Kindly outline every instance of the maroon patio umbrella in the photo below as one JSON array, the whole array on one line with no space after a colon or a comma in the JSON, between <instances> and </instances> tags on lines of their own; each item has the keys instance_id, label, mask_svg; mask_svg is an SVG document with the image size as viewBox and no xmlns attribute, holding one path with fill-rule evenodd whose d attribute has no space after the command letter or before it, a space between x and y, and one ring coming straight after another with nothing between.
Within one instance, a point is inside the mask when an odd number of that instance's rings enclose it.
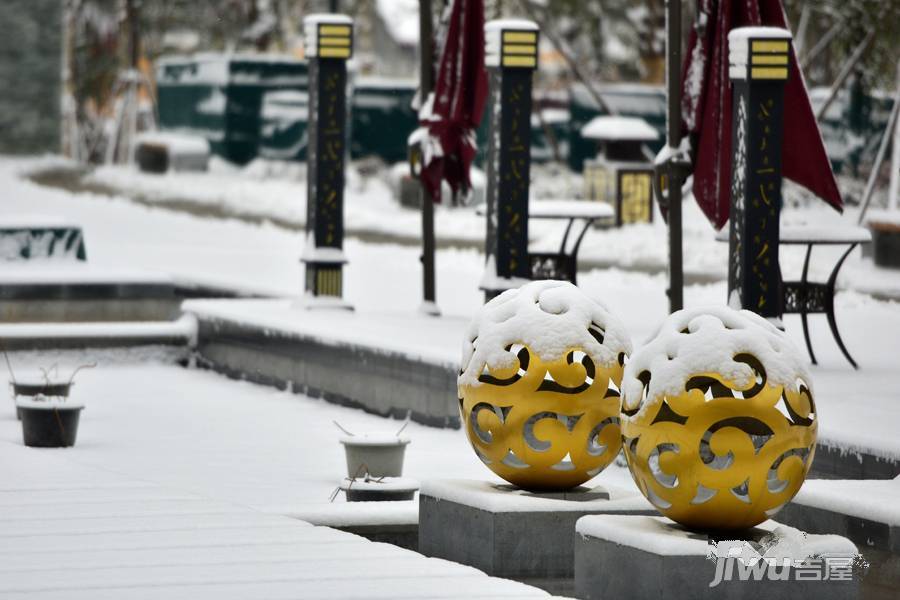
<instances>
[{"instance_id":1,"label":"maroon patio umbrella","mask_svg":"<svg viewBox=\"0 0 900 600\"><path fill-rule=\"evenodd\" d=\"M784 12L779 0L699 0L697 22L691 33L683 70L682 103L682 117L685 131L691 136L693 152L693 193L702 210L717 229L722 227L729 218L730 200L732 112L732 95L728 72L728 32L735 28L745 26L770 26L788 29ZM790 57L789 76L785 89L784 138L782 153L783 175L806 188L841 212L842 202L810 103L806 88L793 50Z\"/></svg>"},{"instance_id":2,"label":"maroon patio umbrella","mask_svg":"<svg viewBox=\"0 0 900 600\"><path fill-rule=\"evenodd\" d=\"M421 180L434 202L439 204L441 197L441 181L446 180L454 192L467 193L471 187L469 169L476 152L475 131L479 126L487 97L488 83L484 63L484 0L452 0L430 110L423 110L420 119L421 125L427 127L433 151L425 151Z\"/></svg>"}]
</instances>

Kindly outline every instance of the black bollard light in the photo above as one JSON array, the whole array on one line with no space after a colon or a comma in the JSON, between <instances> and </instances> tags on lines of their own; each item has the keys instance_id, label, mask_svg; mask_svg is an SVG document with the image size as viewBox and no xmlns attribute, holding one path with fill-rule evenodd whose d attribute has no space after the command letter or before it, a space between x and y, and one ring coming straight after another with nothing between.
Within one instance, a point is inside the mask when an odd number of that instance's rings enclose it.
<instances>
[{"instance_id":1,"label":"black bollard light","mask_svg":"<svg viewBox=\"0 0 900 600\"><path fill-rule=\"evenodd\" d=\"M304 306L351 308L343 299L343 265L347 262L343 250L344 223L343 208L346 141L346 101L347 73L346 62L352 55L353 20L347 16L332 14L314 14L304 18L305 52L309 62L309 93L306 245L302 257L306 272Z\"/></svg>"},{"instance_id":2,"label":"black bollard light","mask_svg":"<svg viewBox=\"0 0 900 600\"><path fill-rule=\"evenodd\" d=\"M538 64L538 25L528 20L493 20L485 24L486 64L489 74L490 94L489 98L490 128L486 175L487 228L485 272L480 287L484 292L486 301L508 289L518 287L532 278L528 248L528 207L530 180L530 147L533 74Z\"/></svg>"},{"instance_id":3,"label":"black bollard light","mask_svg":"<svg viewBox=\"0 0 900 600\"><path fill-rule=\"evenodd\" d=\"M783 298L779 259L782 163L784 91L788 75L791 33L783 29L766 27L746 27L732 30L729 35L730 78L733 88L732 106L733 114L731 195L729 259L729 304L734 308L744 308L771 319L780 320L783 312Z\"/></svg>"}]
</instances>

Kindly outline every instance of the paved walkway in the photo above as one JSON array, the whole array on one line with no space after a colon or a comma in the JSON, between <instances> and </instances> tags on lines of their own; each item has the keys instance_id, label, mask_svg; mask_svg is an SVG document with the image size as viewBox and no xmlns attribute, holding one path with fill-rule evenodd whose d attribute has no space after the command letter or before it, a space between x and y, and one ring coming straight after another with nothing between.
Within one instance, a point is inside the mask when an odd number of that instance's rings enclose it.
<instances>
[{"instance_id":1,"label":"paved walkway","mask_svg":"<svg viewBox=\"0 0 900 600\"><path fill-rule=\"evenodd\" d=\"M128 474L87 466L73 460L77 450L34 450L8 441L0 443L0 599L189 599L385 598L506 597L517 598L545 596L542 591L515 582L488 577L477 570L330 529L228 503L133 478Z\"/></svg>"}]
</instances>

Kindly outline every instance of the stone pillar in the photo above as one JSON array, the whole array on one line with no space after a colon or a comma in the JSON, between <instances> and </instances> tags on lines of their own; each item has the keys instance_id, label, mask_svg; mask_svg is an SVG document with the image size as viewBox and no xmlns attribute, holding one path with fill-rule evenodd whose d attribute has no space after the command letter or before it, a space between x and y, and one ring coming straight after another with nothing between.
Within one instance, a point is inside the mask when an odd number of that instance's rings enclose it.
<instances>
[{"instance_id":1,"label":"stone pillar","mask_svg":"<svg viewBox=\"0 0 900 600\"><path fill-rule=\"evenodd\" d=\"M490 91L490 131L487 161L487 184L486 197L487 209L486 268L480 287L488 300L507 289L517 287L532 277L528 249L528 212L530 165L530 145L533 72L537 69L538 25L527 20L494 20L485 24L486 64L489 73Z\"/></svg>"},{"instance_id":2,"label":"stone pillar","mask_svg":"<svg viewBox=\"0 0 900 600\"><path fill-rule=\"evenodd\" d=\"M346 99L347 77L346 61L352 56L353 21L348 16L332 14L308 15L304 20L305 53L309 63L309 92L306 244L302 259L305 264L305 305L309 307L324 306L350 307L342 301L343 280L342 268L346 261L343 251L344 225L343 221L344 161L346 150Z\"/></svg>"},{"instance_id":3,"label":"stone pillar","mask_svg":"<svg viewBox=\"0 0 900 600\"><path fill-rule=\"evenodd\" d=\"M783 298L779 261L780 217L781 204L784 89L789 70L791 34L780 28L746 27L732 30L729 35L730 78L733 88L732 162L729 261L729 304L734 308L745 308L768 318L778 319L782 316Z\"/></svg>"}]
</instances>

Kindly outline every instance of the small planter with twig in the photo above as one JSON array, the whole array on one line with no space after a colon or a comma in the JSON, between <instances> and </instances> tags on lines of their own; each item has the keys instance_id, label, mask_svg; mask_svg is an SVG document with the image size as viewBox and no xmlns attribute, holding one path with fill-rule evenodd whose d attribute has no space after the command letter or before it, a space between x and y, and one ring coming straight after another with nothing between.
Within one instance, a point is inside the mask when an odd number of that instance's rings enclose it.
<instances>
[{"instance_id":1,"label":"small planter with twig","mask_svg":"<svg viewBox=\"0 0 900 600\"><path fill-rule=\"evenodd\" d=\"M67 378L60 375L56 367L46 370L42 369L40 374L32 378L16 378L7 357L7 363L10 371L12 391L17 410L17 414L22 423L24 445L31 447L69 447L75 444L81 411L84 407L83 403L70 400L69 396L76 375L81 369L94 367L96 365L85 365L77 367Z\"/></svg>"},{"instance_id":2,"label":"small planter with twig","mask_svg":"<svg viewBox=\"0 0 900 600\"><path fill-rule=\"evenodd\" d=\"M367 474L359 478L345 478L336 492L343 491L348 502L369 501L405 501L412 500L419 488L419 483L413 479L401 477L373 477Z\"/></svg>"},{"instance_id":3,"label":"small planter with twig","mask_svg":"<svg viewBox=\"0 0 900 600\"><path fill-rule=\"evenodd\" d=\"M880 211L873 212L867 223L872 235L873 260L877 266L894 269L900 269L900 211Z\"/></svg>"},{"instance_id":4,"label":"small planter with twig","mask_svg":"<svg viewBox=\"0 0 900 600\"><path fill-rule=\"evenodd\" d=\"M408 418L397 432L374 432L358 434L352 433L336 422L334 423L344 434L339 440L344 447L346 456L348 477L354 479L367 475L378 478L383 477L400 477L402 474L405 450L410 441L407 437L400 436L409 422Z\"/></svg>"}]
</instances>

